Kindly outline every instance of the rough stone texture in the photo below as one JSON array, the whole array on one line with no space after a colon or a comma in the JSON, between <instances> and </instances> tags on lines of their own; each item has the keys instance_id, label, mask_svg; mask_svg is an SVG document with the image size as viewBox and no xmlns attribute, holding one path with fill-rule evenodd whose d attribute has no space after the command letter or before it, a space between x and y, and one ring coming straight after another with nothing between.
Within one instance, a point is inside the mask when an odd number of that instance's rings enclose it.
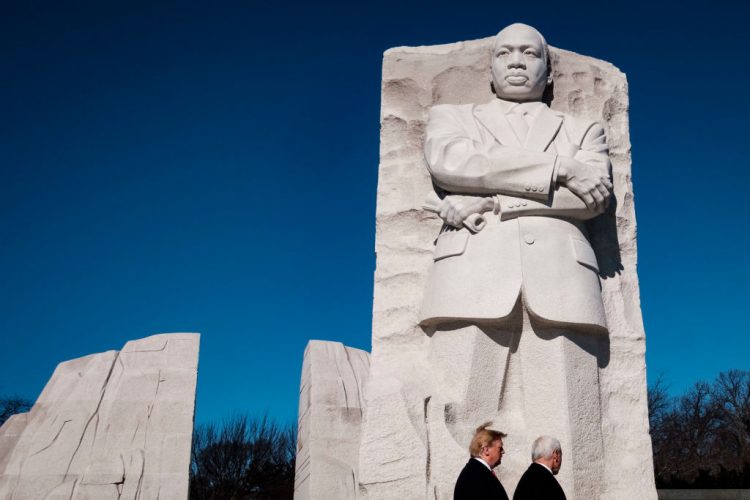
<instances>
[{"instance_id":1,"label":"rough stone texture","mask_svg":"<svg viewBox=\"0 0 750 500\"><path fill-rule=\"evenodd\" d=\"M684 490L676 489L671 490L658 490L658 496L659 500L750 500L750 489L727 489L705 490L692 490L688 489Z\"/></svg>"},{"instance_id":2,"label":"rough stone texture","mask_svg":"<svg viewBox=\"0 0 750 500\"><path fill-rule=\"evenodd\" d=\"M120 352L110 351L60 363L32 409L28 413L15 415L0 428L0 499L130 499L187 499L199 342L199 334L157 334L127 343Z\"/></svg>"},{"instance_id":3,"label":"rough stone texture","mask_svg":"<svg viewBox=\"0 0 750 500\"><path fill-rule=\"evenodd\" d=\"M433 243L442 223L437 217L420 208L431 187L422 146L428 107L438 104L482 103L491 100L489 67L492 38L481 40L429 47L391 49L384 54L382 88L381 139L376 238L377 263L373 314L373 350L360 449L368 450L359 457L359 497L370 499L450 499L457 474L468 456L466 433L456 432L456 428L475 426L481 422L455 422L455 415L448 418L439 402L451 391L454 381L434 369L436 362L455 367L454 378L476 377L481 384L483 376L464 372L484 357L478 343L472 352L441 355L435 340L417 325L427 274L432 262ZM636 270L636 231L631 178L626 76L609 63L551 47L555 84L552 108L573 115L601 121L606 128L613 171L615 206L591 223L592 242L599 263L609 336L609 354L599 368L604 477L598 497L603 500L656 499L646 405L645 343ZM510 436L506 439L508 451L498 471L511 496L518 475L529 462L530 443ZM559 479L564 486L572 471L563 464Z\"/></svg>"},{"instance_id":4,"label":"rough stone texture","mask_svg":"<svg viewBox=\"0 0 750 500\"><path fill-rule=\"evenodd\" d=\"M300 500L330 498L343 499L354 499L357 495L358 473L359 437L364 401L363 386L369 374L369 354L364 351L347 347L340 343L311 340L308 344L304 354L299 404L298 438L294 498Z\"/></svg>"}]
</instances>

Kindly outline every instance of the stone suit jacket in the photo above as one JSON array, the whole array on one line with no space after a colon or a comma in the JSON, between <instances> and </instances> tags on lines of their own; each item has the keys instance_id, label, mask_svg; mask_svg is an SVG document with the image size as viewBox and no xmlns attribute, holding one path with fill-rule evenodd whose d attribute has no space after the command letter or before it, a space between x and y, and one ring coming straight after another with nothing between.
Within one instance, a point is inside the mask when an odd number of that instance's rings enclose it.
<instances>
[{"instance_id":1,"label":"stone suit jacket","mask_svg":"<svg viewBox=\"0 0 750 500\"><path fill-rule=\"evenodd\" d=\"M471 457L468 462L459 475L454 490L454 500L508 500L508 496L499 480L492 473L489 469L475 459Z\"/></svg>"},{"instance_id":2,"label":"stone suit jacket","mask_svg":"<svg viewBox=\"0 0 750 500\"><path fill-rule=\"evenodd\" d=\"M602 175L609 176L610 165L604 129L598 123L575 118L553 110L541 103L522 145L505 115L511 103L496 98L489 103L480 105L439 105L431 108L425 135L425 158L434 183L446 193L482 196L501 195L501 214L484 213L488 225L477 234L445 225L436 241L433 266L427 282L420 318L421 325L433 326L458 320L474 322L500 321L510 315L521 294L529 314L560 326L581 325L607 331L596 257L582 221L597 216L575 194L555 184L559 156L568 156L599 169Z\"/></svg>"},{"instance_id":3,"label":"stone suit jacket","mask_svg":"<svg viewBox=\"0 0 750 500\"><path fill-rule=\"evenodd\" d=\"M513 496L513 500L567 500L562 488L552 473L540 464L532 463L525 473L522 476L517 486Z\"/></svg>"}]
</instances>

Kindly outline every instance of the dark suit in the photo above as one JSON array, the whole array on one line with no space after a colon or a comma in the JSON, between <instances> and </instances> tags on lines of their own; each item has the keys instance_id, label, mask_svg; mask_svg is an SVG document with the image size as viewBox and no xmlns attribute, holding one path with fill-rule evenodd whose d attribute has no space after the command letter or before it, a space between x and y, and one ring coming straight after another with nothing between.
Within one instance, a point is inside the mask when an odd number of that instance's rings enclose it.
<instances>
[{"instance_id":1,"label":"dark suit","mask_svg":"<svg viewBox=\"0 0 750 500\"><path fill-rule=\"evenodd\" d=\"M495 475L483 464L471 457L468 462L461 472L457 480L454 491L454 500L508 500L508 497L502 485Z\"/></svg>"},{"instance_id":2,"label":"dark suit","mask_svg":"<svg viewBox=\"0 0 750 500\"><path fill-rule=\"evenodd\" d=\"M542 465L533 462L520 479L514 494L513 500L567 500L564 492L552 473Z\"/></svg>"}]
</instances>

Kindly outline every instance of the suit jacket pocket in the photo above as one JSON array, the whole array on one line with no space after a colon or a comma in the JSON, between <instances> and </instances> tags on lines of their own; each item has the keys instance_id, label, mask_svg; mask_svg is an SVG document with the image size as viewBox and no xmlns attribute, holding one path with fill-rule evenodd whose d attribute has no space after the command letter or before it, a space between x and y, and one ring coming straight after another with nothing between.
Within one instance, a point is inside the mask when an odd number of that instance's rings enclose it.
<instances>
[{"instance_id":1,"label":"suit jacket pocket","mask_svg":"<svg viewBox=\"0 0 750 500\"><path fill-rule=\"evenodd\" d=\"M599 271L598 265L595 253L587 240L577 237L571 236L571 241L573 248L574 255L578 263L597 272Z\"/></svg>"},{"instance_id":2,"label":"suit jacket pocket","mask_svg":"<svg viewBox=\"0 0 750 500\"><path fill-rule=\"evenodd\" d=\"M433 257L434 261L437 261L447 257L455 256L463 254L466 248L469 236L469 232L464 229L459 230L447 230L440 234L437 240Z\"/></svg>"}]
</instances>

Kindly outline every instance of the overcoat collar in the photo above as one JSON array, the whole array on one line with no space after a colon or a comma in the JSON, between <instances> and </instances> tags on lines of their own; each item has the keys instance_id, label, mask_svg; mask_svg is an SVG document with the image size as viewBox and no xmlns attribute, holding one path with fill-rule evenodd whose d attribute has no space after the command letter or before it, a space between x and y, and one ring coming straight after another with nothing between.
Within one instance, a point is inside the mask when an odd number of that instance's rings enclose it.
<instances>
[{"instance_id":1,"label":"overcoat collar","mask_svg":"<svg viewBox=\"0 0 750 500\"><path fill-rule=\"evenodd\" d=\"M532 122L524 144L521 144L505 114L517 103L511 102L496 98L485 104L474 106L474 116L501 144L523 148L542 152L546 150L554 139L561 126L563 119L561 113L552 110L547 106L540 103L539 110Z\"/></svg>"}]
</instances>

